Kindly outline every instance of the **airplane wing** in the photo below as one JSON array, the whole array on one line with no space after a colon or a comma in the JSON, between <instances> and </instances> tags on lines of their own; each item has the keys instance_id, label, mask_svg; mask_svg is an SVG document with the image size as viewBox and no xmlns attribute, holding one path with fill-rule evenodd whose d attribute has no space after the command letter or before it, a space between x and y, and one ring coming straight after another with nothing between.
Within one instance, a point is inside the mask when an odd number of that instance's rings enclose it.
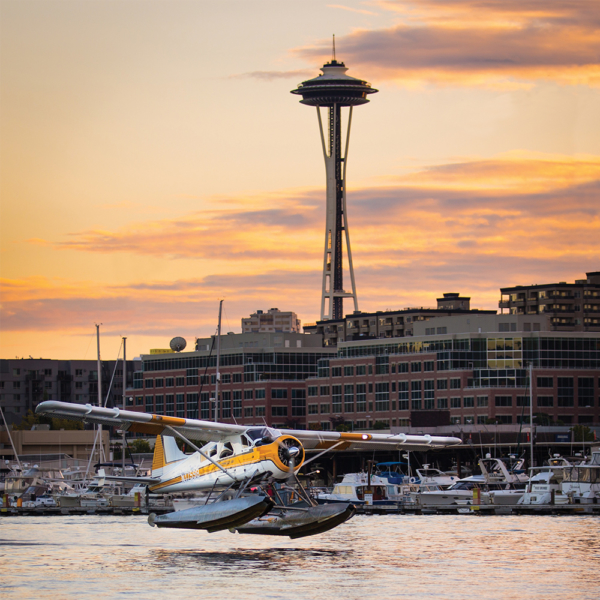
<instances>
[{"instance_id":1,"label":"airplane wing","mask_svg":"<svg viewBox=\"0 0 600 600\"><path fill-rule=\"evenodd\" d=\"M158 415L115 408L106 408L55 401L47 401L39 404L35 412L51 416L116 427L131 432L136 432L160 436L168 425L188 438L209 441L219 441L231 435L245 432L250 427L239 425ZM419 450L446 447L463 443L459 438L422 435L393 434L362 432L347 432L279 429L281 433L295 437L300 440L307 450L318 450L331 448L335 450L362 449L382 450L401 449Z\"/></svg>"}]
</instances>

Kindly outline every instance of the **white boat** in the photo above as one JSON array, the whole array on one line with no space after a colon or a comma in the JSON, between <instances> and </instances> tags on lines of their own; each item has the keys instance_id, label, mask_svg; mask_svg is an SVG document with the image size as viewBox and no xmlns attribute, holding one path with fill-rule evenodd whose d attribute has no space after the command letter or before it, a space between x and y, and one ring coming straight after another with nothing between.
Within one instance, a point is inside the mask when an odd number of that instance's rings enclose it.
<instances>
[{"instance_id":1,"label":"white boat","mask_svg":"<svg viewBox=\"0 0 600 600\"><path fill-rule=\"evenodd\" d=\"M564 469L565 476L561 484L561 490L563 495L568 498L568 503L575 504L596 504L600 503L600 448L594 448L590 458L587 462L577 465L573 465Z\"/></svg>"},{"instance_id":2,"label":"white boat","mask_svg":"<svg viewBox=\"0 0 600 600\"><path fill-rule=\"evenodd\" d=\"M428 464L424 464L422 468L416 469L417 477L417 481L414 483L418 483L423 489L427 488L431 489L435 486L437 486L441 489L446 489L458 481L459 479L457 475L449 475L435 468L430 467Z\"/></svg>"},{"instance_id":3,"label":"white boat","mask_svg":"<svg viewBox=\"0 0 600 600\"><path fill-rule=\"evenodd\" d=\"M349 502L356 505L387 505L396 504L399 500L401 496L401 491L397 484L390 484L387 478L362 472L360 473L350 473L345 475L340 483L335 484L331 493L321 493L317 494L316 499L319 504L333 503L340 502L347 503Z\"/></svg>"},{"instance_id":4,"label":"white boat","mask_svg":"<svg viewBox=\"0 0 600 600\"><path fill-rule=\"evenodd\" d=\"M569 461L559 455L555 455L554 457L548 460L548 464L538 467L529 468L530 478L525 492L518 502L519 505L543 505L564 504L568 502L568 498L563 495L561 485L565 475L565 468L572 466Z\"/></svg>"},{"instance_id":5,"label":"white boat","mask_svg":"<svg viewBox=\"0 0 600 600\"><path fill-rule=\"evenodd\" d=\"M468 505L473 503L474 490L478 490L480 504L515 504L525 491L526 476L521 472L522 461L515 463L516 469L508 469L503 459L492 458L488 455L485 459L480 459L479 463L482 473L460 479L445 490L421 490L411 494L416 504L422 508L433 508L438 506L459 505Z\"/></svg>"}]
</instances>

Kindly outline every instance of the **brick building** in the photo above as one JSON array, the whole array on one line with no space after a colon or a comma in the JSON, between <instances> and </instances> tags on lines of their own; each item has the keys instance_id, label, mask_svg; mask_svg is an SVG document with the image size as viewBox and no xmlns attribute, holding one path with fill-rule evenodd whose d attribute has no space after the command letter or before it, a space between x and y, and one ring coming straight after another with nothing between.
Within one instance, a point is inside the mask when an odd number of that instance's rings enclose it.
<instances>
[{"instance_id":1,"label":"brick building","mask_svg":"<svg viewBox=\"0 0 600 600\"><path fill-rule=\"evenodd\" d=\"M322 358L336 357L337 351L333 348L322 348L322 336L296 333L244 333L221 336L220 374L218 420L243 424L268 424L305 428L306 410L306 379L317 376L317 363ZM197 340L195 352L188 352L142 356L143 370L135 374L134 389L130 390L130 405L131 409L173 416L213 420L215 416L216 356L214 339L206 338Z\"/></svg>"},{"instance_id":2,"label":"brick building","mask_svg":"<svg viewBox=\"0 0 600 600\"><path fill-rule=\"evenodd\" d=\"M357 429L371 428L376 423L385 428L456 424L515 423L529 421L530 396L533 395L533 412L540 421L574 424L600 423L600 334L551 331L548 319L543 315L523 315L469 316L436 319L444 334L422 322L411 338L350 341L338 344L338 357L320 359L317 377L307 380L307 427L328 429L333 419L345 421ZM532 384L529 388L528 364L533 364Z\"/></svg>"}]
</instances>

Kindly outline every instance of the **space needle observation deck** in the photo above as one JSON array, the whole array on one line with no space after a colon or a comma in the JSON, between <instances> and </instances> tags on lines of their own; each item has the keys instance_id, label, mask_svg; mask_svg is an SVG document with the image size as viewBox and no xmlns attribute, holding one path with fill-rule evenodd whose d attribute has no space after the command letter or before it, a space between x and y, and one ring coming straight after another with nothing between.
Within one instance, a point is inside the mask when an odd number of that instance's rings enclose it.
<instances>
[{"instance_id":1,"label":"space needle observation deck","mask_svg":"<svg viewBox=\"0 0 600 600\"><path fill-rule=\"evenodd\" d=\"M346 75L347 69L343 63L335 60L335 47L333 59L321 68L322 74L317 77L303 82L290 93L302 96L301 104L317 107L318 119L326 170L326 222L321 305L321 320L335 320L344 318L343 298L352 298L354 302L354 310L358 312L358 303L352 259L348 223L346 213L346 169L353 107L369 102L367 95L378 92L365 81ZM343 252L344 238L346 250L352 291L345 291L343 281ZM348 118L343 152L342 107L348 107ZM327 108L328 118L326 130L324 129L321 108Z\"/></svg>"}]
</instances>

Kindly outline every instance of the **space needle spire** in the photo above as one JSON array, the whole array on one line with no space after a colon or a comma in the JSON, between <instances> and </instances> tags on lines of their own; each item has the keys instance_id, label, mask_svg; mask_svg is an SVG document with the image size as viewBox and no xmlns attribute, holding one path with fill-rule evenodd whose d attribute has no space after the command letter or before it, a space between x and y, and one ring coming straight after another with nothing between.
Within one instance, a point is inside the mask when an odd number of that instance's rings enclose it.
<instances>
[{"instance_id":1,"label":"space needle spire","mask_svg":"<svg viewBox=\"0 0 600 600\"><path fill-rule=\"evenodd\" d=\"M301 104L316 106L326 171L326 222L321 305L321 320L335 320L344 318L343 298L353 298L354 310L358 312L358 303L351 251L348 223L346 213L346 169L353 107L369 102L367 95L378 92L365 81L346 75L345 63L336 61L335 35L333 39L332 59L321 68L322 74L315 78L303 82L290 93L302 95ZM343 256L344 240L346 250L351 287L351 291L345 291L343 280ZM342 107L349 107L344 148L343 146ZM326 128L324 128L321 108L325 108L327 117Z\"/></svg>"}]
</instances>

